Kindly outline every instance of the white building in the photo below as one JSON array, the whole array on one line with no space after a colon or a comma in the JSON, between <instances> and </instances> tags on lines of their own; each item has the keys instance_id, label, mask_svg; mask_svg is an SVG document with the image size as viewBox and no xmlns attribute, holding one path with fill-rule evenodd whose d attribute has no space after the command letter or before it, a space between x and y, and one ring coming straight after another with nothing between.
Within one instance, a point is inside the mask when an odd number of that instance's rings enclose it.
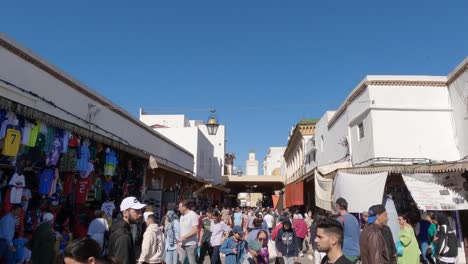
<instances>
[{"instance_id":1,"label":"white building","mask_svg":"<svg viewBox=\"0 0 468 264\"><path fill-rule=\"evenodd\" d=\"M258 164L259 164L257 159L256 161L256 156L254 151L252 149L249 153L249 158L246 162L246 171L245 175L248 176L258 176L258 170L259 168Z\"/></svg>"},{"instance_id":2,"label":"white building","mask_svg":"<svg viewBox=\"0 0 468 264\"><path fill-rule=\"evenodd\" d=\"M224 172L225 148L225 126L220 124L216 135L209 135L206 126L203 121L197 120L190 120L184 115L153 115L147 114L140 108L140 120L160 133L188 150L194 157L194 165L193 170L196 176L217 184L221 182L221 177Z\"/></svg>"},{"instance_id":3,"label":"white building","mask_svg":"<svg viewBox=\"0 0 468 264\"><path fill-rule=\"evenodd\" d=\"M285 162L283 156L286 149L286 147L270 147L266 156L265 157L263 164L263 175L271 175L276 176L283 175L285 174L281 174L281 168Z\"/></svg>"},{"instance_id":4,"label":"white building","mask_svg":"<svg viewBox=\"0 0 468 264\"><path fill-rule=\"evenodd\" d=\"M314 153L306 170L309 171L317 166L335 163L348 159L356 166L389 163L408 164L430 162L454 161L467 157L468 151L468 59L465 59L454 71L447 76L367 76L349 95L337 111L326 112L316 125L316 132L315 147L311 146L308 153Z\"/></svg>"},{"instance_id":5,"label":"white building","mask_svg":"<svg viewBox=\"0 0 468 264\"><path fill-rule=\"evenodd\" d=\"M305 161L306 153L306 146L310 141L314 140L315 128L317 121L316 119L303 119L291 130L288 141L288 144L283 155L285 160L286 166L286 183L289 183L301 178L305 173L306 159Z\"/></svg>"},{"instance_id":6,"label":"white building","mask_svg":"<svg viewBox=\"0 0 468 264\"><path fill-rule=\"evenodd\" d=\"M50 116L49 120L63 127L67 125L71 131L82 132L91 138L114 148L123 150L142 158L149 158L149 154L155 157L160 167L169 167L178 171L193 170L193 155L182 147L160 134L150 129L146 125L135 118L129 113L106 98L48 62L20 44L0 32L0 97L17 103L34 110L34 115Z\"/></svg>"}]
</instances>

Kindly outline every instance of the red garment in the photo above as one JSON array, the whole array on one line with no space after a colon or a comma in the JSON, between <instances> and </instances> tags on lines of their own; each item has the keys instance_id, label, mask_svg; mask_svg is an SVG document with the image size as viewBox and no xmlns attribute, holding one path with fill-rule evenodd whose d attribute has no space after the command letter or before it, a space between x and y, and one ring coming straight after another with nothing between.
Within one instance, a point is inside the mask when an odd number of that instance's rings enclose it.
<instances>
[{"instance_id":1,"label":"red garment","mask_svg":"<svg viewBox=\"0 0 468 264\"><path fill-rule=\"evenodd\" d=\"M283 227L282 223L278 224L273 228L273 229L271 233L271 237L273 241L275 241L278 234L279 230L283 228Z\"/></svg>"},{"instance_id":2,"label":"red garment","mask_svg":"<svg viewBox=\"0 0 468 264\"><path fill-rule=\"evenodd\" d=\"M72 192L73 178L73 173L66 173L64 176L64 189L63 191L64 195L68 195Z\"/></svg>"},{"instance_id":3,"label":"red garment","mask_svg":"<svg viewBox=\"0 0 468 264\"><path fill-rule=\"evenodd\" d=\"M10 201L10 188L8 188L5 192L3 202L3 213L6 214L10 212L13 206Z\"/></svg>"},{"instance_id":4,"label":"red garment","mask_svg":"<svg viewBox=\"0 0 468 264\"><path fill-rule=\"evenodd\" d=\"M295 219L293 223L293 229L295 230L297 238L302 238L302 239L306 237L308 231L307 230L307 226L306 222L302 219Z\"/></svg>"},{"instance_id":5,"label":"red garment","mask_svg":"<svg viewBox=\"0 0 468 264\"><path fill-rule=\"evenodd\" d=\"M81 204L86 203L88 191L91 185L91 180L89 177L85 179L81 178L79 178L77 183L75 195L75 201L77 204Z\"/></svg>"},{"instance_id":6,"label":"red garment","mask_svg":"<svg viewBox=\"0 0 468 264\"><path fill-rule=\"evenodd\" d=\"M79 145L80 144L78 135L74 134L73 133L70 137L69 142L69 147L78 147Z\"/></svg>"}]
</instances>

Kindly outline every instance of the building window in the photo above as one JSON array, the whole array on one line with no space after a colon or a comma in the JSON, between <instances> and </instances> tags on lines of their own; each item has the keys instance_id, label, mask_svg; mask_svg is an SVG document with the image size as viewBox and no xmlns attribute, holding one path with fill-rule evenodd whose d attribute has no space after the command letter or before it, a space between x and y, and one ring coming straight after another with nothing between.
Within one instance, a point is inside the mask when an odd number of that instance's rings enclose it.
<instances>
[{"instance_id":1,"label":"building window","mask_svg":"<svg viewBox=\"0 0 468 264\"><path fill-rule=\"evenodd\" d=\"M321 152L325 151L324 150L324 137L325 136L321 135Z\"/></svg>"},{"instance_id":2,"label":"building window","mask_svg":"<svg viewBox=\"0 0 468 264\"><path fill-rule=\"evenodd\" d=\"M363 123L362 122L358 124L358 136L359 140L363 138L365 137L363 136L365 136Z\"/></svg>"},{"instance_id":3,"label":"building window","mask_svg":"<svg viewBox=\"0 0 468 264\"><path fill-rule=\"evenodd\" d=\"M310 160L313 162L317 161L316 160L316 154L315 150L311 152L310 156Z\"/></svg>"}]
</instances>

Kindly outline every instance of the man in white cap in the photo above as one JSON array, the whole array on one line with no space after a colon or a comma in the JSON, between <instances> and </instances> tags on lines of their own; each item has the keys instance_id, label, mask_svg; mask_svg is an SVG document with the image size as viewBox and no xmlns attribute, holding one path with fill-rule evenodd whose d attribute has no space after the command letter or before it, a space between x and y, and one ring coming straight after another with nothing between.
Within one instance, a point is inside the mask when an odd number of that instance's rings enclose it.
<instances>
[{"instance_id":1,"label":"man in white cap","mask_svg":"<svg viewBox=\"0 0 468 264\"><path fill-rule=\"evenodd\" d=\"M134 249L133 239L131 233L131 224L135 224L142 220L142 209L146 207L146 204L141 203L134 197L127 197L121 202L120 209L123 216L122 220L112 225L109 239L109 243L108 254L115 257L124 264L136 264L136 259Z\"/></svg>"},{"instance_id":2,"label":"man in white cap","mask_svg":"<svg viewBox=\"0 0 468 264\"><path fill-rule=\"evenodd\" d=\"M31 245L32 257L31 259L33 263L53 263L55 256L54 248L56 239L56 235L52 228L54 223L54 215L50 213L45 213L42 218L42 222L37 228L32 238Z\"/></svg>"}]
</instances>

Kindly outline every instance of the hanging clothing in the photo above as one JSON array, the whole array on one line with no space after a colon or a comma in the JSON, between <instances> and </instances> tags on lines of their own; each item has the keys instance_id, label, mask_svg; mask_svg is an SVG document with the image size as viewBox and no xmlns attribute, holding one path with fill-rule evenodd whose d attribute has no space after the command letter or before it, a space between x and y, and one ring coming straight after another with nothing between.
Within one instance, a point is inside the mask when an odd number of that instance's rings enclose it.
<instances>
[{"instance_id":1,"label":"hanging clothing","mask_svg":"<svg viewBox=\"0 0 468 264\"><path fill-rule=\"evenodd\" d=\"M116 155L114 151L113 150L109 150L106 156L106 161L104 171L104 175L107 176L113 176L115 175L115 171L118 163Z\"/></svg>"},{"instance_id":2,"label":"hanging clothing","mask_svg":"<svg viewBox=\"0 0 468 264\"><path fill-rule=\"evenodd\" d=\"M23 188L27 185L25 183L25 179L24 175L18 175L16 172L12 177L9 183L10 187L11 185L10 197L10 202L13 204L20 204L23 192Z\"/></svg>"},{"instance_id":3,"label":"hanging clothing","mask_svg":"<svg viewBox=\"0 0 468 264\"><path fill-rule=\"evenodd\" d=\"M77 171L82 172L86 172L88 168L88 165L90 157L90 152L87 144L85 142L79 149L79 158L77 164Z\"/></svg>"},{"instance_id":4,"label":"hanging clothing","mask_svg":"<svg viewBox=\"0 0 468 264\"><path fill-rule=\"evenodd\" d=\"M34 127L34 124L30 123L31 122L26 121L24 126L22 130L22 135L21 144L27 146L29 142L30 137L32 128Z\"/></svg>"},{"instance_id":5,"label":"hanging clothing","mask_svg":"<svg viewBox=\"0 0 468 264\"><path fill-rule=\"evenodd\" d=\"M39 122L36 121L35 125L31 128L30 133L29 139L27 145L29 147L34 147L36 146L36 142L41 129Z\"/></svg>"},{"instance_id":6,"label":"hanging clothing","mask_svg":"<svg viewBox=\"0 0 468 264\"><path fill-rule=\"evenodd\" d=\"M90 174L94 171L94 165L90 162L88 160L87 166L85 171L80 172L80 177L83 178L88 178Z\"/></svg>"},{"instance_id":7,"label":"hanging clothing","mask_svg":"<svg viewBox=\"0 0 468 264\"><path fill-rule=\"evenodd\" d=\"M6 130L6 134L3 147L2 154L6 156L10 156L13 157L17 156L19 149L19 148L21 141L21 134L19 130L13 129L12 130L11 128Z\"/></svg>"},{"instance_id":8,"label":"hanging clothing","mask_svg":"<svg viewBox=\"0 0 468 264\"><path fill-rule=\"evenodd\" d=\"M54 179L54 170L51 168L47 168L43 170L39 176L40 180L39 189L39 194L42 195L48 195L50 191L50 189L52 182Z\"/></svg>"},{"instance_id":9,"label":"hanging clothing","mask_svg":"<svg viewBox=\"0 0 468 264\"><path fill-rule=\"evenodd\" d=\"M64 133L63 140L63 144L62 153L64 153L64 154L68 152L69 143L71 135L72 135L70 131L65 131Z\"/></svg>"},{"instance_id":10,"label":"hanging clothing","mask_svg":"<svg viewBox=\"0 0 468 264\"><path fill-rule=\"evenodd\" d=\"M97 178L94 184L95 192L95 200L97 201L101 201L102 199L102 182L100 178Z\"/></svg>"}]
</instances>

